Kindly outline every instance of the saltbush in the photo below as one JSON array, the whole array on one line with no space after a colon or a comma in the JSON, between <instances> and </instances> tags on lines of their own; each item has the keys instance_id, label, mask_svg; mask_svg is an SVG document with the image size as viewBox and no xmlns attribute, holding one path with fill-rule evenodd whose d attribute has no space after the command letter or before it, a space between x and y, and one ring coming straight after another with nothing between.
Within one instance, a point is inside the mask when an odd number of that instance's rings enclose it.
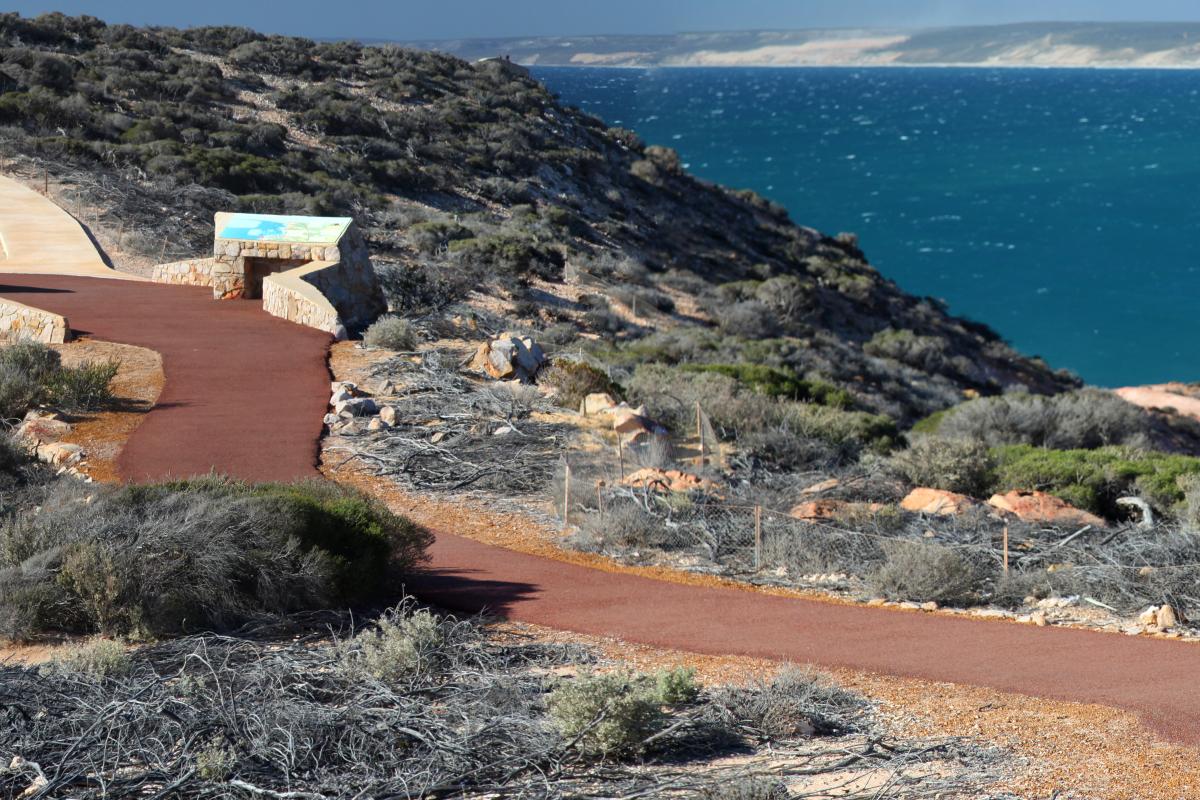
<instances>
[{"instance_id":1,"label":"saltbush","mask_svg":"<svg viewBox=\"0 0 1200 800\"><path fill-rule=\"evenodd\" d=\"M882 543L885 561L867 578L868 586L875 594L889 599L922 602L936 602L949 605L969 605L979 602L984 573L979 566L955 549L932 543L895 540Z\"/></svg>"},{"instance_id":2,"label":"saltbush","mask_svg":"<svg viewBox=\"0 0 1200 800\"><path fill-rule=\"evenodd\" d=\"M439 649L445 640L438 619L424 608L407 613L403 608L379 619L374 630L369 630L359 634L352 642L357 648L351 651L351 665L361 669L379 681L392 682L412 673L425 673L436 667Z\"/></svg>"},{"instance_id":3,"label":"saltbush","mask_svg":"<svg viewBox=\"0 0 1200 800\"><path fill-rule=\"evenodd\" d=\"M366 347L399 351L411 351L416 347L417 341L416 335L410 323L405 319L394 316L385 316L380 318L367 328L363 335L363 342Z\"/></svg>"},{"instance_id":4,"label":"saltbush","mask_svg":"<svg viewBox=\"0 0 1200 800\"><path fill-rule=\"evenodd\" d=\"M586 362L563 358L558 358L538 373L537 384L554 390L553 400L561 407L578 410L588 394L605 393L620 398L620 389L604 371Z\"/></svg>"},{"instance_id":5,"label":"saltbush","mask_svg":"<svg viewBox=\"0 0 1200 800\"><path fill-rule=\"evenodd\" d=\"M891 465L914 485L950 491L976 497L987 496L994 482L992 457L987 447L974 441L949 440L924 436L916 440L908 449L895 453L891 458Z\"/></svg>"},{"instance_id":6,"label":"saltbush","mask_svg":"<svg viewBox=\"0 0 1200 800\"><path fill-rule=\"evenodd\" d=\"M629 756L639 754L646 739L660 730L666 717L662 707L665 703L659 695L654 681L646 676L611 673L607 674L584 674L574 679L560 682L550 693L548 705L551 718L564 738L576 742L580 752L591 757Z\"/></svg>"},{"instance_id":7,"label":"saltbush","mask_svg":"<svg viewBox=\"0 0 1200 800\"><path fill-rule=\"evenodd\" d=\"M125 646L117 641L97 637L87 641L69 646L63 651L55 655L50 665L50 670L79 673L101 679L125 676L132 669L132 661Z\"/></svg>"},{"instance_id":8,"label":"saltbush","mask_svg":"<svg viewBox=\"0 0 1200 800\"><path fill-rule=\"evenodd\" d=\"M0 528L0 624L11 638L46 629L139 636L159 636L200 629L226 629L259 615L366 602L388 595L398 576L422 558L430 535L366 495L328 483L250 485L214 478L141 486L106 487L61 485L39 509L17 516Z\"/></svg>"},{"instance_id":9,"label":"saltbush","mask_svg":"<svg viewBox=\"0 0 1200 800\"><path fill-rule=\"evenodd\" d=\"M726 720L751 731L758 738L768 741L778 741L818 734L842 734L865 728L869 721L869 706L862 698L838 687L825 676L810 670L788 667L768 681L759 681L748 687L724 687L713 694L713 703Z\"/></svg>"},{"instance_id":10,"label":"saltbush","mask_svg":"<svg viewBox=\"0 0 1200 800\"><path fill-rule=\"evenodd\" d=\"M976 440L991 446L1022 444L1055 449L1092 449L1112 445L1147 446L1152 430L1150 414L1107 390L1088 388L1053 396L1043 396L1020 393L972 400L944 412L925 425L944 437Z\"/></svg>"}]
</instances>

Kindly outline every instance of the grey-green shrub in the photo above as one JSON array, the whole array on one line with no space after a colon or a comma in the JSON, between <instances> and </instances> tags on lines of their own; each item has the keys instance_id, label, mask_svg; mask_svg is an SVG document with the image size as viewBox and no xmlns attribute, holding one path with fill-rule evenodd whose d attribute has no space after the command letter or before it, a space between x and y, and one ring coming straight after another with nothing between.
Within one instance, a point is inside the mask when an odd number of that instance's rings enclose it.
<instances>
[{"instance_id":1,"label":"grey-green shrub","mask_svg":"<svg viewBox=\"0 0 1200 800\"><path fill-rule=\"evenodd\" d=\"M417 342L416 334L408 321L396 316L384 316L374 322L365 332L363 336L363 342L367 347L400 351L410 351L416 348Z\"/></svg>"},{"instance_id":2,"label":"grey-green shrub","mask_svg":"<svg viewBox=\"0 0 1200 800\"><path fill-rule=\"evenodd\" d=\"M552 719L564 739L575 742L581 753L591 757L628 756L640 752L643 742L662 727L665 717L655 684L644 676L634 676L623 673L585 674L574 679L560 682L550 693L548 707Z\"/></svg>"},{"instance_id":3,"label":"grey-green shrub","mask_svg":"<svg viewBox=\"0 0 1200 800\"><path fill-rule=\"evenodd\" d=\"M976 441L925 437L916 440L908 449L895 453L891 458L891 465L914 485L950 491L977 497L986 495L992 487L994 480L994 460L987 446Z\"/></svg>"},{"instance_id":4,"label":"grey-green shrub","mask_svg":"<svg viewBox=\"0 0 1200 800\"><path fill-rule=\"evenodd\" d=\"M438 650L443 643L444 638L438 619L424 608L408 613L399 608L395 613L381 618L374 629L358 634L352 643L357 647L350 653L350 663L381 681L392 682L411 674L427 672L436 666Z\"/></svg>"},{"instance_id":5,"label":"grey-green shrub","mask_svg":"<svg viewBox=\"0 0 1200 800\"><path fill-rule=\"evenodd\" d=\"M936 602L949 605L970 605L980 601L985 574L979 566L956 549L932 543L895 540L882 543L885 560L867 579L868 586L875 594L889 599L922 602Z\"/></svg>"},{"instance_id":6,"label":"grey-green shrub","mask_svg":"<svg viewBox=\"0 0 1200 800\"><path fill-rule=\"evenodd\" d=\"M841 734L867 728L870 718L870 706L864 699L835 685L825 675L806 669L787 667L768 681L759 681L747 687L723 687L712 694L712 702L719 716L756 737L770 741L784 740L814 734Z\"/></svg>"},{"instance_id":7,"label":"grey-green shrub","mask_svg":"<svg viewBox=\"0 0 1200 800\"><path fill-rule=\"evenodd\" d=\"M116 641L97 637L69 647L54 657L50 665L50 669L81 673L100 679L123 676L129 673L132 667L132 661L124 645Z\"/></svg>"}]
</instances>

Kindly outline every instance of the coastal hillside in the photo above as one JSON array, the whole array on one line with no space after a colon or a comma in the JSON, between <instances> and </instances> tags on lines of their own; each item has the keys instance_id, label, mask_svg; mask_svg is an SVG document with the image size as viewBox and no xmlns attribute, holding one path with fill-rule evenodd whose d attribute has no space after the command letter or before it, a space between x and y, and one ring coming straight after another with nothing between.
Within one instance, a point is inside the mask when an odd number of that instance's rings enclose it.
<instances>
[{"instance_id":1,"label":"coastal hillside","mask_svg":"<svg viewBox=\"0 0 1200 800\"><path fill-rule=\"evenodd\" d=\"M603 350L610 365L656 363L704 368L753 364L790 377L785 394L890 417L903 425L969 397L1022 389L1051 394L1076 385L1076 379L1016 353L985 326L952 316L937 299L913 297L873 269L852 234L829 236L793 222L782 207L751 193L705 183L688 173L675 153L561 104L522 69L506 62L471 64L447 55L398 48L264 35L240 28L144 29L52 14L31 19L0 15L0 155L16 168L61 185L95 216L85 221L125 253L160 262L201 254L210 249L214 211L353 215L365 229L395 310L411 317L435 312L489 329L524 328L551 346Z\"/></svg>"},{"instance_id":2,"label":"coastal hillside","mask_svg":"<svg viewBox=\"0 0 1200 800\"><path fill-rule=\"evenodd\" d=\"M993 26L967 26L913 30L881 29L789 30L687 33L652 36L537 37L414 42L409 45L442 51L470 59L506 54L520 63L548 66L860 66L911 65L1173 67L1200 67L1200 25L1189 23L1127 23L1033 22Z\"/></svg>"}]
</instances>

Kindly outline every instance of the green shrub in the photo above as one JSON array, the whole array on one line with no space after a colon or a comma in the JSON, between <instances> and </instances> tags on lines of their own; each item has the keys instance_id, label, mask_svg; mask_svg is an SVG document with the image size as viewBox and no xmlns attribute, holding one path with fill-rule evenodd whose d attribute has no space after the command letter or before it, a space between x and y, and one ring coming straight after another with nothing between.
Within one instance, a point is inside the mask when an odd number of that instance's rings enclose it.
<instances>
[{"instance_id":1,"label":"green shrub","mask_svg":"<svg viewBox=\"0 0 1200 800\"><path fill-rule=\"evenodd\" d=\"M660 671L655 676L657 697L665 705L678 705L693 702L699 694L699 687L695 684L695 668L675 668L677 669Z\"/></svg>"},{"instance_id":2,"label":"green shrub","mask_svg":"<svg viewBox=\"0 0 1200 800\"><path fill-rule=\"evenodd\" d=\"M788 800L791 796L786 783L778 779L771 778L745 777L713 784L703 789L698 800Z\"/></svg>"},{"instance_id":3,"label":"green shrub","mask_svg":"<svg viewBox=\"0 0 1200 800\"><path fill-rule=\"evenodd\" d=\"M377 500L336 485L319 483L250 485L214 478L141 486L106 487L61 485L37 512L19 516L0 527L0 623L19 636L41 629L143 636L169 635L189 630L227 628L259 615L372 601L393 592L399 574L419 561L430 538L422 529L386 510Z\"/></svg>"},{"instance_id":4,"label":"green shrub","mask_svg":"<svg viewBox=\"0 0 1200 800\"><path fill-rule=\"evenodd\" d=\"M55 656L51 664L52 669L85 674L100 679L123 676L129 673L132 667L132 662L124 645L116 641L97 637L85 642L67 647L65 651Z\"/></svg>"},{"instance_id":5,"label":"green shrub","mask_svg":"<svg viewBox=\"0 0 1200 800\"><path fill-rule=\"evenodd\" d=\"M950 491L976 497L987 497L994 483L992 456L986 446L972 441L950 440L929 437L918 439L908 449L895 453L890 463L914 485Z\"/></svg>"},{"instance_id":6,"label":"green shrub","mask_svg":"<svg viewBox=\"0 0 1200 800\"><path fill-rule=\"evenodd\" d=\"M1110 445L1146 446L1150 443L1153 428L1151 414L1106 390L1089 388L1053 396L1014 394L972 400L950 409L927 421L925 427L934 429L941 437L971 439L993 446L1024 444L1055 449L1093 449Z\"/></svg>"},{"instance_id":7,"label":"green shrub","mask_svg":"<svg viewBox=\"0 0 1200 800\"><path fill-rule=\"evenodd\" d=\"M853 399L849 392L825 382L802 379L787 370L758 364L743 363L739 364L685 364L679 368L686 372L711 372L731 377L757 394L799 401L807 401L842 409L849 409L853 404Z\"/></svg>"},{"instance_id":8,"label":"green shrub","mask_svg":"<svg viewBox=\"0 0 1200 800\"><path fill-rule=\"evenodd\" d=\"M420 609L407 613L402 609L377 621L376 629L360 633L352 642L358 649L351 651L351 663L376 679L387 682L394 682L410 674L427 673L437 665L439 647L443 644L443 635L438 619L426 609Z\"/></svg>"},{"instance_id":9,"label":"green shrub","mask_svg":"<svg viewBox=\"0 0 1200 800\"><path fill-rule=\"evenodd\" d=\"M895 540L882 543L885 561L868 578L868 585L875 594L889 599L922 602L930 601L951 605L969 605L979 602L984 572L957 550L932 543Z\"/></svg>"},{"instance_id":10,"label":"green shrub","mask_svg":"<svg viewBox=\"0 0 1200 800\"><path fill-rule=\"evenodd\" d=\"M645 740L662 728L665 716L654 682L645 677L619 673L606 674L584 674L574 679L560 682L550 693L548 707L552 719L562 736L569 741L576 741L580 752L590 757L631 756L639 753Z\"/></svg>"},{"instance_id":11,"label":"green shrub","mask_svg":"<svg viewBox=\"0 0 1200 800\"><path fill-rule=\"evenodd\" d=\"M391 316L385 316L380 318L367 328L363 336L363 342L367 347L400 351L411 351L415 349L417 342L416 335L408 321L399 317Z\"/></svg>"},{"instance_id":12,"label":"green shrub","mask_svg":"<svg viewBox=\"0 0 1200 800\"><path fill-rule=\"evenodd\" d=\"M540 371L537 377L538 384L554 390L554 401L562 407L575 410L579 409L587 395L597 393L606 393L620 398L620 389L604 371L586 362L559 358Z\"/></svg>"},{"instance_id":13,"label":"green shrub","mask_svg":"<svg viewBox=\"0 0 1200 800\"><path fill-rule=\"evenodd\" d=\"M70 412L93 411L110 405L114 399L110 385L119 368L119 363L111 361L101 362L87 362L75 367L62 367L60 353L46 345L28 340L22 340L0 348L0 418L12 420L21 417L32 408L41 404L49 404Z\"/></svg>"},{"instance_id":14,"label":"green shrub","mask_svg":"<svg viewBox=\"0 0 1200 800\"><path fill-rule=\"evenodd\" d=\"M57 407L69 412L94 411L111 406L115 399L110 384L119 371L120 363L115 361L103 362L86 362L78 366L60 369L50 380L48 387L50 402Z\"/></svg>"},{"instance_id":15,"label":"green shrub","mask_svg":"<svg viewBox=\"0 0 1200 800\"><path fill-rule=\"evenodd\" d=\"M1051 450L1024 445L1014 445L991 449L996 462L996 491L1025 490L1045 491L1080 507L1108 517L1116 517L1122 513L1115 502L1119 497L1131 494L1140 495L1163 513L1180 513L1185 496L1184 479L1200 473L1200 458L1119 447L1105 447L1092 450Z\"/></svg>"},{"instance_id":16,"label":"green shrub","mask_svg":"<svg viewBox=\"0 0 1200 800\"><path fill-rule=\"evenodd\" d=\"M879 332L863 346L864 353L881 358L888 358L926 372L940 372L945 368L951 357L947 340L939 337L919 335L910 330L888 328Z\"/></svg>"}]
</instances>

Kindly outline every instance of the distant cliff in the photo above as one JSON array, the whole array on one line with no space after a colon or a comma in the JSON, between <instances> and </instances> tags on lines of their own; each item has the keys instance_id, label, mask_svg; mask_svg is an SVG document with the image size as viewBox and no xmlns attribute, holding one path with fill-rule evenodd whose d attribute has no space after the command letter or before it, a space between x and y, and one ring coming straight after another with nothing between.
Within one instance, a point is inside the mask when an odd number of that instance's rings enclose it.
<instances>
[{"instance_id":1,"label":"distant cliff","mask_svg":"<svg viewBox=\"0 0 1200 800\"><path fill-rule=\"evenodd\" d=\"M956 27L918 30L860 29L686 33L657 36L608 36L550 37L409 42L411 46L442 51L469 59L505 54L519 63L558 66L731 66L910 65L1145 67L1200 67L1200 23L1052 23L1040 22L995 26Z\"/></svg>"}]
</instances>

